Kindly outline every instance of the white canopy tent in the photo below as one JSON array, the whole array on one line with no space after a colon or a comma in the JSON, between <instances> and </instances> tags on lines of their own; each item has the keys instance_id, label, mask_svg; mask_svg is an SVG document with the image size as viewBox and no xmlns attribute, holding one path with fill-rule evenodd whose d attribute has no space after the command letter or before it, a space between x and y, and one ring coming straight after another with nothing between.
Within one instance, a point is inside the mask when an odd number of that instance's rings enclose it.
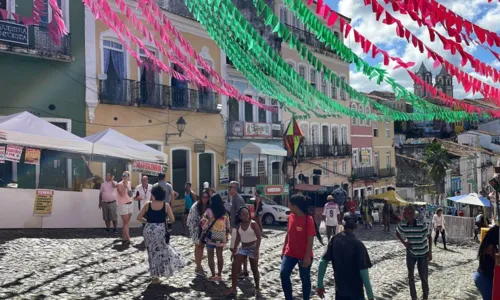
<instances>
[{"instance_id":1,"label":"white canopy tent","mask_svg":"<svg viewBox=\"0 0 500 300\"><path fill-rule=\"evenodd\" d=\"M85 154L92 154L92 143L52 124L28 112L23 112L7 116L0 117L0 143L5 144L9 144L30 147Z\"/></svg>"},{"instance_id":2,"label":"white canopy tent","mask_svg":"<svg viewBox=\"0 0 500 300\"><path fill-rule=\"evenodd\" d=\"M240 149L240 154L245 155L268 155L279 156L283 157L287 156L287 151L281 147L277 145L258 143L251 142L246 145Z\"/></svg>"},{"instance_id":3,"label":"white canopy tent","mask_svg":"<svg viewBox=\"0 0 500 300\"><path fill-rule=\"evenodd\" d=\"M150 147L112 129L108 129L90 136L84 137L88 142L93 143L93 154L97 155L114 157L132 160L152 162L166 164L168 160L168 156L164 153L156 150Z\"/></svg>"}]
</instances>

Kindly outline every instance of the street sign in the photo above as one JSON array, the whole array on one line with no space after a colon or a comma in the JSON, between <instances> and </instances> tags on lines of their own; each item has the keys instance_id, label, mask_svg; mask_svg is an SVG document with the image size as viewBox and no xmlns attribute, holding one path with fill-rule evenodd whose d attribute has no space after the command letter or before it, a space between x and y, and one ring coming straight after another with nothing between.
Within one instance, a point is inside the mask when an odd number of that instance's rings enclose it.
<instances>
[{"instance_id":1,"label":"street sign","mask_svg":"<svg viewBox=\"0 0 500 300\"><path fill-rule=\"evenodd\" d=\"M28 45L29 41L28 36L28 28L27 26L10 22L0 21L0 41L8 42L17 44Z\"/></svg>"}]
</instances>

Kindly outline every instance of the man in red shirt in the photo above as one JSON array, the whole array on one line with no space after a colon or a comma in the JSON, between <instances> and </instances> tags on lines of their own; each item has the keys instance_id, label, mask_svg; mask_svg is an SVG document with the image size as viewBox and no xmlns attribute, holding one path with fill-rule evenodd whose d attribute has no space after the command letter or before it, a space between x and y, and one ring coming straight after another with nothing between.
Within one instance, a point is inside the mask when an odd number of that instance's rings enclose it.
<instances>
[{"instance_id":1,"label":"man in red shirt","mask_svg":"<svg viewBox=\"0 0 500 300\"><path fill-rule=\"evenodd\" d=\"M346 212L348 212L352 214L355 214L355 210L357 205L356 202L351 199L351 197L348 197L348 200L346 202Z\"/></svg>"}]
</instances>

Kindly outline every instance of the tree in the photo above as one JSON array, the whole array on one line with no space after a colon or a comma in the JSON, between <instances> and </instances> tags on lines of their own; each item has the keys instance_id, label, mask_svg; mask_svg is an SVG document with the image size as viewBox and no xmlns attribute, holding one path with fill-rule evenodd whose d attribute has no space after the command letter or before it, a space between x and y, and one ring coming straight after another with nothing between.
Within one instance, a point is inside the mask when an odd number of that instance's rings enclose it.
<instances>
[{"instance_id":1,"label":"tree","mask_svg":"<svg viewBox=\"0 0 500 300\"><path fill-rule=\"evenodd\" d=\"M446 172L449 167L451 163L447 152L440 143L435 141L426 147L425 152L424 160L429 167L429 174L431 178L435 185L436 191L439 194L444 192L443 183L446 176Z\"/></svg>"}]
</instances>

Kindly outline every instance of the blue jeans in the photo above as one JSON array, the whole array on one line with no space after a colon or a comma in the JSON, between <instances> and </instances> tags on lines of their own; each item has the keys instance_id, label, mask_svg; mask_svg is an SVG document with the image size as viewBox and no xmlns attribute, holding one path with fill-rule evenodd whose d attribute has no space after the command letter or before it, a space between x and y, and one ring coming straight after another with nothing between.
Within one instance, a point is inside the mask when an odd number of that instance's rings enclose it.
<instances>
[{"instance_id":1,"label":"blue jeans","mask_svg":"<svg viewBox=\"0 0 500 300\"><path fill-rule=\"evenodd\" d=\"M291 277L292 272L295 267L300 261L299 259L287 256L283 256L280 270L280 274L282 286L286 300L293 300ZM303 300L309 300L311 293L311 279L310 275L311 265L307 268L302 267L299 263L299 272L302 284Z\"/></svg>"},{"instance_id":2,"label":"blue jeans","mask_svg":"<svg viewBox=\"0 0 500 300\"><path fill-rule=\"evenodd\" d=\"M475 284L483 298L483 300L491 300L492 298L493 282L493 278L482 274L481 273L475 272L473 276Z\"/></svg>"}]
</instances>

